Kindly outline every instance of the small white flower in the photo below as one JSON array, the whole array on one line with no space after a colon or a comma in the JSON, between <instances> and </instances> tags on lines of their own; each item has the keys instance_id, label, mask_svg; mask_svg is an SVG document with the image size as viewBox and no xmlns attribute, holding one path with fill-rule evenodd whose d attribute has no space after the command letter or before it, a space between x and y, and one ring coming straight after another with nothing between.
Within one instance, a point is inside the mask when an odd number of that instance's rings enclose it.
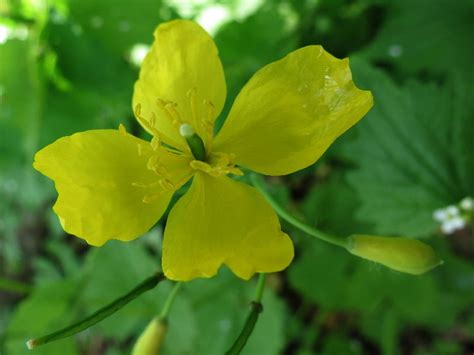
<instances>
[{"instance_id":1,"label":"small white flower","mask_svg":"<svg viewBox=\"0 0 474 355\"><path fill-rule=\"evenodd\" d=\"M459 210L456 206L452 205L451 205L444 208L436 209L433 213L433 219L438 222L442 223L450 220L451 219L459 216Z\"/></svg>"},{"instance_id":2,"label":"small white flower","mask_svg":"<svg viewBox=\"0 0 474 355\"><path fill-rule=\"evenodd\" d=\"M445 208L447 214L446 218L449 219L459 216L459 211L458 207L454 206L455 205L451 205L447 207L446 206L446 210Z\"/></svg>"},{"instance_id":3,"label":"small white flower","mask_svg":"<svg viewBox=\"0 0 474 355\"><path fill-rule=\"evenodd\" d=\"M465 221L460 217L456 217L442 223L441 228L442 232L446 234L451 234L457 230L463 229L465 226Z\"/></svg>"},{"instance_id":4,"label":"small white flower","mask_svg":"<svg viewBox=\"0 0 474 355\"><path fill-rule=\"evenodd\" d=\"M447 214L446 210L444 209L436 209L433 213L433 219L438 222L443 222L446 220Z\"/></svg>"},{"instance_id":5,"label":"small white flower","mask_svg":"<svg viewBox=\"0 0 474 355\"><path fill-rule=\"evenodd\" d=\"M461 208L466 211L470 211L474 209L474 199L471 197L465 197L465 198L461 200L460 205Z\"/></svg>"}]
</instances>

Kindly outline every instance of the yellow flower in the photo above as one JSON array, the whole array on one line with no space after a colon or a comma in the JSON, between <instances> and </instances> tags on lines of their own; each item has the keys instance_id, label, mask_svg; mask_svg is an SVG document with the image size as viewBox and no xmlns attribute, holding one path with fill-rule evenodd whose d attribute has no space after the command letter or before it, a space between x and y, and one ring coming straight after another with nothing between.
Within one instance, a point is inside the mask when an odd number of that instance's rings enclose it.
<instances>
[{"instance_id":1,"label":"yellow flower","mask_svg":"<svg viewBox=\"0 0 474 355\"><path fill-rule=\"evenodd\" d=\"M333 57L320 46L310 46L299 49L259 70L244 87L236 99L222 129L214 138L214 122L224 106L226 86L222 67L214 41L201 27L191 21L177 20L158 26L152 48L144 61L134 89L133 108L137 121L153 136L151 143L134 137L123 130L92 130L61 138L36 154L34 168L54 180L59 196L53 208L67 232L84 239L91 245L99 246L111 239L126 241L135 239L151 228L165 211L174 192L192 177L191 187L170 211L164 235L163 250L163 270L168 278L183 281L198 277L212 277L223 263L239 277L247 280L256 272L274 272L287 268L293 257L293 245L288 235L282 232L277 216L265 199L252 187L232 179L229 175L242 175L239 165L266 175L285 175L311 165L320 157L333 141L363 117L373 104L370 92L359 90L352 81L347 59L340 60ZM199 142L204 153L199 153Z\"/></svg>"}]
</instances>

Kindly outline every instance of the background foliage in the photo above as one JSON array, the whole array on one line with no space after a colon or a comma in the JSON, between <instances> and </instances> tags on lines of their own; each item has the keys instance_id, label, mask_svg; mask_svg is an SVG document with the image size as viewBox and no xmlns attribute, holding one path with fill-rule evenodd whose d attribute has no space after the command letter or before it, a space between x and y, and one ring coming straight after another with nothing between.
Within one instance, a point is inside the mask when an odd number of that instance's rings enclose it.
<instances>
[{"instance_id":1,"label":"background foliage","mask_svg":"<svg viewBox=\"0 0 474 355\"><path fill-rule=\"evenodd\" d=\"M0 277L0 354L26 355L25 340L64 325L87 314L131 288L160 265L160 237L165 218L144 237L130 243L111 242L101 249L89 247L79 240L64 234L50 208L56 198L52 184L30 167L34 151L61 136L88 129L117 127L122 121L133 132L140 134L130 108L132 85L137 76L136 44L150 44L152 31L158 23L179 17L196 19L214 34L225 67L229 93L227 111L239 89L258 68L303 45L319 44L338 57L349 56L357 84L374 92L376 106L358 126L338 140L319 162L301 172L269 181L273 194L298 216L326 231L346 235L356 232L423 238L437 249L446 263L424 277L406 276L355 258L331 246L312 239L284 224L285 230L293 236L297 250L296 260L286 272L270 276L264 299L265 310L244 354L385 354L471 354L474 350L474 238L471 225L445 236L431 216L434 210L474 195L474 159L473 42L474 4L472 0L257 0L208 0L190 1L168 0L0 0ZM170 328L164 346L163 354L222 354L242 327L255 282L244 283L223 269L217 278L186 283L172 310ZM171 287L165 283L98 325L77 336L34 350L38 354L128 354L138 334L158 311ZM20 281L19 285L6 285L6 279Z\"/></svg>"}]
</instances>

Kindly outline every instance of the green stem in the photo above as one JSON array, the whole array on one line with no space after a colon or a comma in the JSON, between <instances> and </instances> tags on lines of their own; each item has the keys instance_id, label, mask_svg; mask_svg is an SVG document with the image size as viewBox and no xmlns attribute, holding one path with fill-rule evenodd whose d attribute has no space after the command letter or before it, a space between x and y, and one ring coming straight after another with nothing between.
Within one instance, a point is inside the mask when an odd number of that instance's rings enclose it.
<instances>
[{"instance_id":1,"label":"green stem","mask_svg":"<svg viewBox=\"0 0 474 355\"><path fill-rule=\"evenodd\" d=\"M262 297L264 288L266 275L263 273L261 273L257 282L256 295L254 301L251 302L251 310L246 320L244 327L236 340L231 347L225 354L228 355L238 355L242 350L246 344L255 327L256 323L261 312L263 312L263 306L261 302Z\"/></svg>"},{"instance_id":2,"label":"green stem","mask_svg":"<svg viewBox=\"0 0 474 355\"><path fill-rule=\"evenodd\" d=\"M177 294L182 285L182 283L180 282L176 282L174 286L167 298L163 307L159 315L158 316L158 320L162 322L166 322L169 313L172 305L173 304Z\"/></svg>"},{"instance_id":3,"label":"green stem","mask_svg":"<svg viewBox=\"0 0 474 355\"><path fill-rule=\"evenodd\" d=\"M88 317L76 323L52 333L35 339L30 339L27 343L28 348L32 349L44 344L76 334L96 324L119 310L131 301L139 296L143 293L154 288L159 282L165 279L164 273L159 272L145 280L129 292L106 306L100 309Z\"/></svg>"},{"instance_id":4,"label":"green stem","mask_svg":"<svg viewBox=\"0 0 474 355\"><path fill-rule=\"evenodd\" d=\"M261 303L262 298L265 284L266 276L266 274L264 273L260 273L258 278L256 291L255 302Z\"/></svg>"},{"instance_id":5,"label":"green stem","mask_svg":"<svg viewBox=\"0 0 474 355\"><path fill-rule=\"evenodd\" d=\"M26 284L13 280L4 278L0 278L0 289L17 293L22 294L27 294L32 291L32 287L30 285Z\"/></svg>"},{"instance_id":6,"label":"green stem","mask_svg":"<svg viewBox=\"0 0 474 355\"><path fill-rule=\"evenodd\" d=\"M250 174L250 180L257 190L261 193L274 209L280 217L295 227L312 236L329 243L335 245L342 247L346 249L349 247L349 240L334 236L320 231L310 226L294 217L289 213L280 205L274 199L268 192L265 188L265 183L263 177L256 174Z\"/></svg>"}]
</instances>

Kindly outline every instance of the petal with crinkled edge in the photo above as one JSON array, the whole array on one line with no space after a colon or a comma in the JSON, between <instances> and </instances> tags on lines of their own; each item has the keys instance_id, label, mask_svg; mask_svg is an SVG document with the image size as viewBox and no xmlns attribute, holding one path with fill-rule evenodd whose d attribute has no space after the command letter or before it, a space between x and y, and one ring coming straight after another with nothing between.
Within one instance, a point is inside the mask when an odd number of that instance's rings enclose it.
<instances>
[{"instance_id":1,"label":"petal with crinkled edge","mask_svg":"<svg viewBox=\"0 0 474 355\"><path fill-rule=\"evenodd\" d=\"M160 158L164 164L174 165L173 175L166 180L167 184L156 182L161 179L155 172L147 168L153 153L149 143L126 133L115 130L91 130L61 138L39 151L35 156L34 168L54 180L59 196L53 208L58 216L65 231L86 240L90 245L99 246L111 239L127 241L137 238L151 228L166 210L174 191L192 175L189 166L189 158L163 151Z\"/></svg>"},{"instance_id":2,"label":"petal with crinkled edge","mask_svg":"<svg viewBox=\"0 0 474 355\"><path fill-rule=\"evenodd\" d=\"M187 123L192 125L194 129L208 146L211 137L215 119L222 109L226 95L226 87L223 69L213 40L199 25L191 21L183 20L175 20L158 26L154 34L155 40L141 67L139 78L135 85L133 99L133 108L135 112L139 106L140 122L147 121L144 128L150 131L148 126L154 115L155 119L154 127L161 135L163 140L175 147L184 150L188 149L184 139L179 134L179 123ZM177 119L174 125L172 119Z\"/></svg>"},{"instance_id":3,"label":"petal with crinkled edge","mask_svg":"<svg viewBox=\"0 0 474 355\"><path fill-rule=\"evenodd\" d=\"M293 245L288 235L281 231L279 221L273 209L254 188L226 177L215 178L203 173L196 173L190 189L175 205L170 213L165 231L163 249L163 270L169 279L185 281L199 277L211 277L215 275L222 264L227 265L239 278L248 279L256 272L274 272L282 270L289 265L293 257Z\"/></svg>"},{"instance_id":4,"label":"petal with crinkled edge","mask_svg":"<svg viewBox=\"0 0 474 355\"><path fill-rule=\"evenodd\" d=\"M214 142L214 150L236 154L235 162L260 173L271 175L285 175L304 168L312 164L323 154L333 141L361 119L373 105L371 92L358 89L352 80L348 59L339 60L328 53L320 46L309 46L294 51L282 59L264 67L252 77L239 94L223 127Z\"/></svg>"}]
</instances>

